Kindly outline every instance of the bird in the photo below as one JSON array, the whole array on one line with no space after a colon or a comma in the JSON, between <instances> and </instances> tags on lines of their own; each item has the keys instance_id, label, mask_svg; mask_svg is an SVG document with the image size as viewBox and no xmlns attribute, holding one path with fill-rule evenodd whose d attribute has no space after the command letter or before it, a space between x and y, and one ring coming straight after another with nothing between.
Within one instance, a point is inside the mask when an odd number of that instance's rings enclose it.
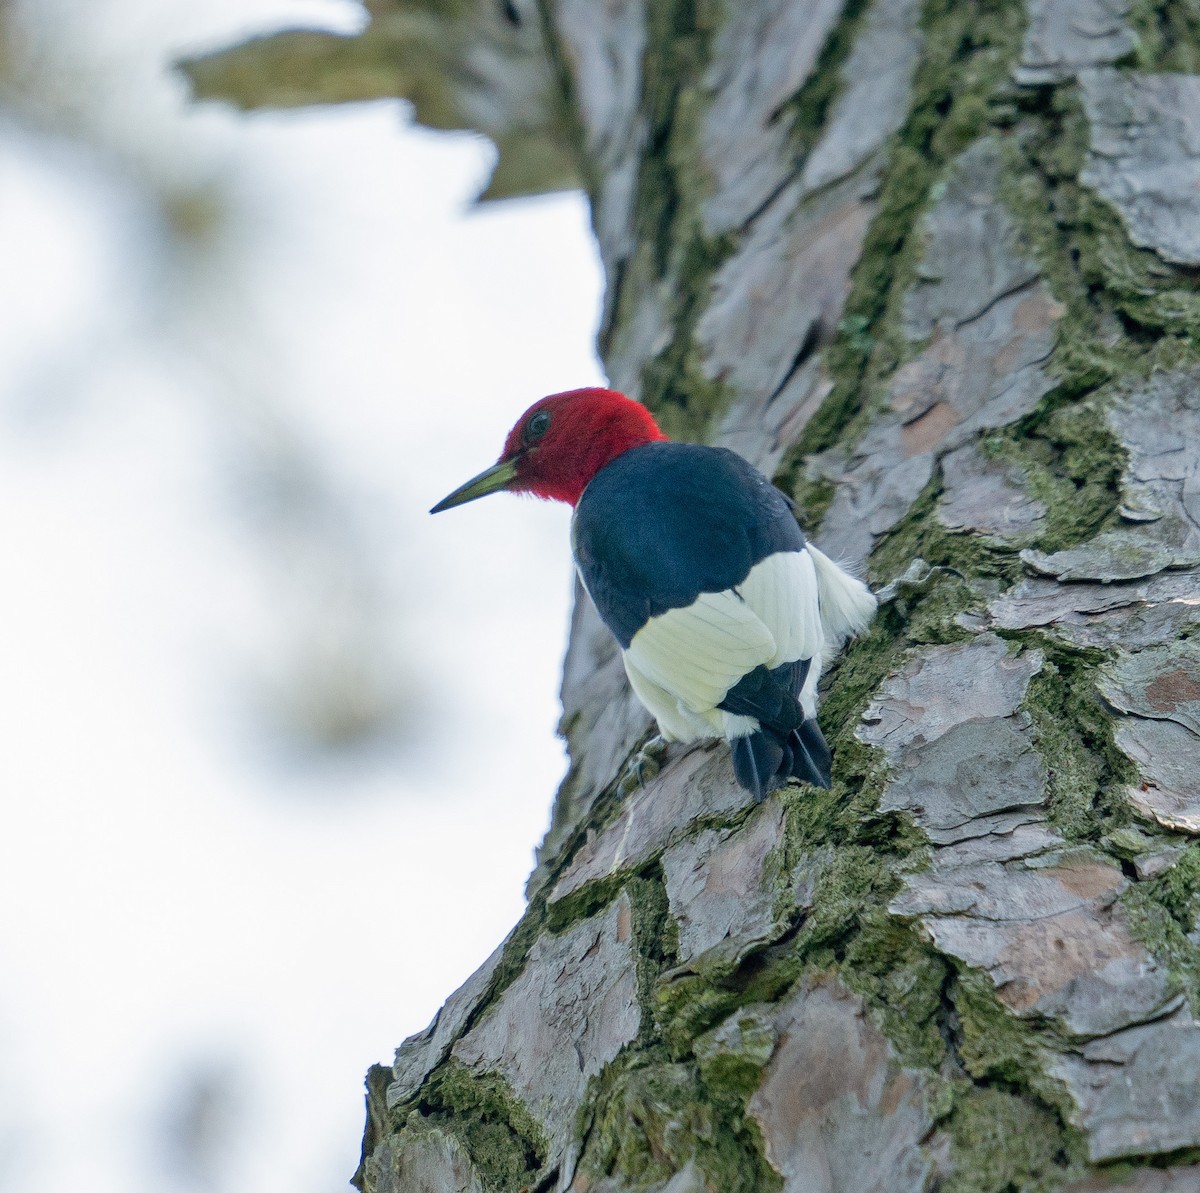
<instances>
[{"instance_id":1,"label":"bird","mask_svg":"<svg viewBox=\"0 0 1200 1193\"><path fill-rule=\"evenodd\" d=\"M877 607L871 589L806 540L789 498L739 455L726 448L671 441L644 405L614 390L590 387L549 395L530 406L509 432L498 462L452 492L429 511L435 514L505 489L572 505L571 546L578 574L601 619L616 638L631 689L656 721L664 743L723 738L729 743L736 781L759 802L792 777L826 789L831 784L831 754L817 721L817 683L824 664L846 639L866 629Z\"/></svg>"}]
</instances>

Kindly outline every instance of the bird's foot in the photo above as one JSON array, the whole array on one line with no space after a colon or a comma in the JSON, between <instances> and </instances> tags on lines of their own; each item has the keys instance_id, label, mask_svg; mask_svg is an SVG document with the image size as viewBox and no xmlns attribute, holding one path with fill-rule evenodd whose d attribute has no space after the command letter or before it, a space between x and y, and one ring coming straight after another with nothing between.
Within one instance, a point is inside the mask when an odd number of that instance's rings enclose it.
<instances>
[{"instance_id":1,"label":"bird's foot","mask_svg":"<svg viewBox=\"0 0 1200 1193\"><path fill-rule=\"evenodd\" d=\"M667 741L660 735L654 735L628 761L618 783L618 789L623 794L628 794L638 788L642 787L659 773L668 745Z\"/></svg>"}]
</instances>

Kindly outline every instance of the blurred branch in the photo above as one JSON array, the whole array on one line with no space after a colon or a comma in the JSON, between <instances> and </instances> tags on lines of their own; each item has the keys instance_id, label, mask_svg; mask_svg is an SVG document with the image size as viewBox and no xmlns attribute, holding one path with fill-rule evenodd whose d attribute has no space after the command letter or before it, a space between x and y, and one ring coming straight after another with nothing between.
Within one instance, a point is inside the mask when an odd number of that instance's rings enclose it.
<instances>
[{"instance_id":1,"label":"blurred branch","mask_svg":"<svg viewBox=\"0 0 1200 1193\"><path fill-rule=\"evenodd\" d=\"M570 125L545 53L536 0L464 0L460 4L408 1L391 6L375 4L372 22L359 34L348 36L298 29L255 38L234 47L188 58L179 63L198 99L222 99L244 109L350 102L392 96L410 101L417 122L438 130L473 130L490 137L499 154L492 178L479 198L490 200L576 188L580 181Z\"/></svg>"}]
</instances>

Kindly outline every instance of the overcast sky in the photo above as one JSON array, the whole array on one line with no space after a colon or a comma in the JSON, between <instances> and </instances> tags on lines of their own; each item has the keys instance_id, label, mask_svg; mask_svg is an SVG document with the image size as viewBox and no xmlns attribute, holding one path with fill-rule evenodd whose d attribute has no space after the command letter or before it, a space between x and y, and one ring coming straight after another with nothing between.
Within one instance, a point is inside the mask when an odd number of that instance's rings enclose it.
<instances>
[{"instance_id":1,"label":"overcast sky","mask_svg":"<svg viewBox=\"0 0 1200 1193\"><path fill-rule=\"evenodd\" d=\"M123 1193L190 1188L320 1193L340 1189L358 1161L364 1070L425 1022L510 928L565 760L554 730L571 579L566 509L501 496L430 519L430 504L495 459L508 426L539 395L601 380L592 345L601 285L582 199L566 195L468 211L491 157L479 139L413 131L399 103L251 117L191 106L166 66L172 54L285 24L356 25L353 4L259 0L27 0L27 28L44 34L28 108L0 115L0 524L6 555L0 602L0 974L0 1193ZM305 740L303 726L337 737L341 673L370 698L346 715L351 748L323 750Z\"/></svg>"}]
</instances>

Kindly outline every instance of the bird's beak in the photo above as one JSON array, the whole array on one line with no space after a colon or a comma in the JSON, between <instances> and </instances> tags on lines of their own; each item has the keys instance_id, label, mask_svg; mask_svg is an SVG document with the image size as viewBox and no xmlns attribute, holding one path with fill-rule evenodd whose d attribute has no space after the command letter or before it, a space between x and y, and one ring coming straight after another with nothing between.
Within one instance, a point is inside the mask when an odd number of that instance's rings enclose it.
<instances>
[{"instance_id":1,"label":"bird's beak","mask_svg":"<svg viewBox=\"0 0 1200 1193\"><path fill-rule=\"evenodd\" d=\"M500 462L476 476L455 490L433 507L429 512L434 514L474 500L499 490L507 488L516 477L517 468L515 459Z\"/></svg>"}]
</instances>

